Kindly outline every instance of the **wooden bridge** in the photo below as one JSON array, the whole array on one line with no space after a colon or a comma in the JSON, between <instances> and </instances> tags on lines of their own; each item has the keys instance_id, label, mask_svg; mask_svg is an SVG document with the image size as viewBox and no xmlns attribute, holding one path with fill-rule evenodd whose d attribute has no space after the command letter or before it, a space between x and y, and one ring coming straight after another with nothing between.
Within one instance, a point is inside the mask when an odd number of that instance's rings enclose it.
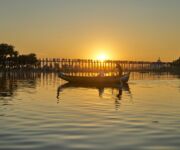
<instances>
[{"instance_id":1,"label":"wooden bridge","mask_svg":"<svg viewBox=\"0 0 180 150\"><path fill-rule=\"evenodd\" d=\"M108 72L112 72L116 71L116 67L117 63L121 65L122 69L125 71L155 71L168 70L171 66L171 62L161 62L160 60L156 62L142 61L132 61L112 60L105 60L105 61L86 59L70 59L50 58L46 58L44 59L39 59L39 64L35 67L37 68L46 71L57 71L74 72L94 72L101 71Z\"/></svg>"}]
</instances>

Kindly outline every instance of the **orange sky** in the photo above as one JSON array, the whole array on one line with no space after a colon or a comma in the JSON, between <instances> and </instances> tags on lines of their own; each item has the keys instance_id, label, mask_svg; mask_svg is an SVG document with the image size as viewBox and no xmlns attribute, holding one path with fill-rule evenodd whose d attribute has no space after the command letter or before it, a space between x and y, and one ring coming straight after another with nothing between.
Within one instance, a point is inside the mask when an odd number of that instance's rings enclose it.
<instances>
[{"instance_id":1,"label":"orange sky","mask_svg":"<svg viewBox=\"0 0 180 150\"><path fill-rule=\"evenodd\" d=\"M180 0L159 0L155 1L127 0L102 0L104 1L90 0L85 1L83 0L58 0L60 1L54 0L33 0L29 1L19 0L14 1L8 0L1 0L0 11L1 24L0 25L0 42L12 44L22 53L28 53L33 52L39 55L37 57L51 57L74 58L91 58L95 59L99 55L103 54L110 59L146 60L157 60L158 57L165 61L170 61L179 57L180 55L180 46L179 42L180 36Z\"/></svg>"}]
</instances>

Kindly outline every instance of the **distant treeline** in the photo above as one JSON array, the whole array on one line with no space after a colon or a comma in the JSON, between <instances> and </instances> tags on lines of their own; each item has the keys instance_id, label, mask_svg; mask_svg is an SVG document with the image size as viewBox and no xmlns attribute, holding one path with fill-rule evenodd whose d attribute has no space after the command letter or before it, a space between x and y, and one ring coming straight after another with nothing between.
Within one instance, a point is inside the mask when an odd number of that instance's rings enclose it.
<instances>
[{"instance_id":1,"label":"distant treeline","mask_svg":"<svg viewBox=\"0 0 180 150\"><path fill-rule=\"evenodd\" d=\"M38 60L36 56L36 54L32 53L24 55L25 54L19 54L19 52L15 50L14 46L7 44L2 43L1 45L0 43L0 69L13 68L28 68L32 67L37 64Z\"/></svg>"}]
</instances>

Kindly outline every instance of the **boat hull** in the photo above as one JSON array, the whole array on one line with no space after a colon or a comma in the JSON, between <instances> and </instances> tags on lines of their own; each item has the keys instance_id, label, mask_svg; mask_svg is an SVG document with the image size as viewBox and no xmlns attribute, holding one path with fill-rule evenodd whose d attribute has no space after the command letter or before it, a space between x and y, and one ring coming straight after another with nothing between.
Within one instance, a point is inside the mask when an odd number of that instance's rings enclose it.
<instances>
[{"instance_id":1,"label":"boat hull","mask_svg":"<svg viewBox=\"0 0 180 150\"><path fill-rule=\"evenodd\" d=\"M129 74L124 74L124 75L120 77L118 76L113 76L97 77L99 76L95 77L88 77L72 76L66 75L62 73L59 73L59 77L64 80L69 82L76 83L94 83L99 84L110 83L108 84L115 83L127 83L129 79L129 75L131 74L127 73Z\"/></svg>"}]
</instances>

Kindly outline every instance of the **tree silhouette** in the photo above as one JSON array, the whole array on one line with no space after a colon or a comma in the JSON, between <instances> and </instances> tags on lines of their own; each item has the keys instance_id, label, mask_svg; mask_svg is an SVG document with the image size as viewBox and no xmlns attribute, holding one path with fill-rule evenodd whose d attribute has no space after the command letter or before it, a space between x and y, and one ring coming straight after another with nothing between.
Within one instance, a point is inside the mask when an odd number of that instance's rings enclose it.
<instances>
[{"instance_id":1,"label":"tree silhouette","mask_svg":"<svg viewBox=\"0 0 180 150\"><path fill-rule=\"evenodd\" d=\"M19 55L19 52L14 49L14 46L2 43L1 45L0 43L0 68L6 69L8 67L10 69L18 66L18 68L23 68L27 67L28 68L32 68L36 65L38 61L36 55L37 54L32 53L25 55Z\"/></svg>"},{"instance_id":2,"label":"tree silhouette","mask_svg":"<svg viewBox=\"0 0 180 150\"><path fill-rule=\"evenodd\" d=\"M25 68L29 67L27 68L33 68L34 64L35 66L38 61L36 57L36 54L30 53L32 54L24 55L20 55L18 58L19 65L21 65L21 67Z\"/></svg>"},{"instance_id":3,"label":"tree silhouette","mask_svg":"<svg viewBox=\"0 0 180 150\"><path fill-rule=\"evenodd\" d=\"M7 61L11 61L11 59L15 51L14 50L14 46L2 43L1 45L0 43L0 63L1 67L6 68Z\"/></svg>"}]
</instances>

